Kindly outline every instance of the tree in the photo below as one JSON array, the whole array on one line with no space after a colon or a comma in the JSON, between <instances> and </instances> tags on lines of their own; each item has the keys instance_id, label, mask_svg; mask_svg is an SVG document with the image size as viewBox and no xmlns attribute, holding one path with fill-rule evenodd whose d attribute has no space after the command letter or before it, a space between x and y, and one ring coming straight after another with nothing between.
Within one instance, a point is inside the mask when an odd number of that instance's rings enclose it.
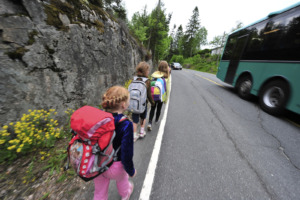
<instances>
[{"instance_id":1,"label":"tree","mask_svg":"<svg viewBox=\"0 0 300 200\"><path fill-rule=\"evenodd\" d=\"M126 20L127 16L126 10L123 4L122 0L105 0L101 1L103 2L105 10L115 16L121 19ZM95 1L97 0L92 0Z\"/></svg>"},{"instance_id":2,"label":"tree","mask_svg":"<svg viewBox=\"0 0 300 200\"><path fill-rule=\"evenodd\" d=\"M207 44L207 29L205 27L201 27L197 33L196 34L194 45L193 50L194 48L194 52L196 52L200 50L201 49L201 45L203 45Z\"/></svg>"},{"instance_id":3,"label":"tree","mask_svg":"<svg viewBox=\"0 0 300 200\"><path fill-rule=\"evenodd\" d=\"M174 40L174 45L175 51L174 49L175 54L180 54L178 53L182 54L183 50L183 38L184 34L182 25L180 25L177 29L176 34Z\"/></svg>"},{"instance_id":4,"label":"tree","mask_svg":"<svg viewBox=\"0 0 300 200\"><path fill-rule=\"evenodd\" d=\"M223 47L225 44L227 36L228 38L228 33L224 32L223 35L215 36L211 42L208 43L214 47L214 48L217 47ZM235 32L234 31L241 28L242 26L243 28L243 23L238 21L236 22L237 24L235 28L234 26L231 30L231 32Z\"/></svg>"},{"instance_id":5,"label":"tree","mask_svg":"<svg viewBox=\"0 0 300 200\"><path fill-rule=\"evenodd\" d=\"M167 60L170 60L175 53L176 48L175 33L176 25L174 25L170 35L169 37L170 41L169 54L168 52Z\"/></svg>"},{"instance_id":6,"label":"tree","mask_svg":"<svg viewBox=\"0 0 300 200\"><path fill-rule=\"evenodd\" d=\"M231 30L231 32L235 32L234 31L239 29L243 27L244 26L242 22L238 21L236 23L236 27L233 27Z\"/></svg>"},{"instance_id":7,"label":"tree","mask_svg":"<svg viewBox=\"0 0 300 200\"><path fill-rule=\"evenodd\" d=\"M174 25L170 35L171 39L170 47L170 51L174 51L175 49L175 33L176 25Z\"/></svg>"},{"instance_id":8,"label":"tree","mask_svg":"<svg viewBox=\"0 0 300 200\"><path fill-rule=\"evenodd\" d=\"M197 6L196 6L193 11L193 15L191 17L187 26L187 28L186 32L185 32L188 37L188 39L195 38L196 33L200 28L199 11Z\"/></svg>"},{"instance_id":9,"label":"tree","mask_svg":"<svg viewBox=\"0 0 300 200\"><path fill-rule=\"evenodd\" d=\"M211 42L209 42L210 46L211 44L213 48L219 47L223 47L225 43L225 41L228 35L225 31L223 34L224 35L215 36Z\"/></svg>"},{"instance_id":10,"label":"tree","mask_svg":"<svg viewBox=\"0 0 300 200\"><path fill-rule=\"evenodd\" d=\"M122 0L115 0L115 2L112 6L112 7L114 11L115 16L116 16L121 19L124 20L126 20L127 16L126 10L125 8L122 4Z\"/></svg>"},{"instance_id":11,"label":"tree","mask_svg":"<svg viewBox=\"0 0 300 200\"><path fill-rule=\"evenodd\" d=\"M149 17L146 10L148 8L145 6L143 11L141 14L138 12L134 13L130 22L129 23L129 28L131 31L137 38L143 44L148 39L147 32L149 28Z\"/></svg>"},{"instance_id":12,"label":"tree","mask_svg":"<svg viewBox=\"0 0 300 200\"><path fill-rule=\"evenodd\" d=\"M183 55L186 57L192 57L194 53L198 52L196 51L199 50L200 50L201 44L205 44L206 43L207 31L204 26L202 29L200 25L199 12L198 7L196 6L193 11L193 13L186 28L186 30L183 39L182 44L184 48Z\"/></svg>"},{"instance_id":13,"label":"tree","mask_svg":"<svg viewBox=\"0 0 300 200\"><path fill-rule=\"evenodd\" d=\"M171 15L167 16L165 12L165 9L163 9L164 4L159 0L157 7L151 12L149 19L149 23L148 36L149 36L148 43L148 49L151 49L153 57L154 62L158 64L158 60L163 59L167 56L169 47L170 45L170 39L168 36L169 28L169 24L171 19Z\"/></svg>"}]
</instances>

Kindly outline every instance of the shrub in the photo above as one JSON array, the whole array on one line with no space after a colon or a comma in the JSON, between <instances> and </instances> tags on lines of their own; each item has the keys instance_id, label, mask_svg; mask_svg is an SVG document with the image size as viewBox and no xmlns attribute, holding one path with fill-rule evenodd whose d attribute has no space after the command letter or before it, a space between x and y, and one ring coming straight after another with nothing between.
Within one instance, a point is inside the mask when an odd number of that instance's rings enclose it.
<instances>
[{"instance_id":1,"label":"shrub","mask_svg":"<svg viewBox=\"0 0 300 200\"><path fill-rule=\"evenodd\" d=\"M217 70L216 61L218 58L218 56L214 55L212 56L208 54L204 54L202 55L198 54L194 56L184 59L183 63L186 68L189 68L194 70L216 74Z\"/></svg>"},{"instance_id":2,"label":"shrub","mask_svg":"<svg viewBox=\"0 0 300 200\"><path fill-rule=\"evenodd\" d=\"M131 79L127 81L126 81L124 86L127 90L129 86L132 81Z\"/></svg>"},{"instance_id":3,"label":"shrub","mask_svg":"<svg viewBox=\"0 0 300 200\"><path fill-rule=\"evenodd\" d=\"M21 120L15 123L11 123L2 127L0 131L0 163L7 161L11 161L17 158L18 156L25 155L31 152L47 147L52 147L57 139L62 137L62 131L59 127L57 129L58 123L53 117L57 114L54 109L51 109L48 111L43 110L28 110L28 114L23 114Z\"/></svg>"},{"instance_id":4,"label":"shrub","mask_svg":"<svg viewBox=\"0 0 300 200\"><path fill-rule=\"evenodd\" d=\"M170 61L170 63L173 62L177 62L183 64L184 63L184 59L182 55L173 55Z\"/></svg>"}]
</instances>

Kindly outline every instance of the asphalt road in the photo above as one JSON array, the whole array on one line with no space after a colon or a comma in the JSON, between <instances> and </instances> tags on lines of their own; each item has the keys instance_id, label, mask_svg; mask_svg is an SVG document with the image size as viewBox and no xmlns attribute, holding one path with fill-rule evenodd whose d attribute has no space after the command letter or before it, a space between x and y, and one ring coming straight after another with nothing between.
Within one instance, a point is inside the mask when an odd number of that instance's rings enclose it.
<instances>
[{"instance_id":1,"label":"asphalt road","mask_svg":"<svg viewBox=\"0 0 300 200\"><path fill-rule=\"evenodd\" d=\"M172 89L162 142L150 198L152 200L174 199L179 200L191 199L195 200L204 199L260 199L285 199L300 199L300 125L291 122L296 116L280 118L268 115L260 109L256 101L249 102L241 99L234 93L233 88L220 81L214 75L185 69L181 71L172 71ZM134 160L138 175L132 179L135 184L135 190L131 199L139 199L159 126L157 124L152 131L147 133L146 138L136 141ZM120 199L113 181L110 187L109 200Z\"/></svg>"}]
</instances>

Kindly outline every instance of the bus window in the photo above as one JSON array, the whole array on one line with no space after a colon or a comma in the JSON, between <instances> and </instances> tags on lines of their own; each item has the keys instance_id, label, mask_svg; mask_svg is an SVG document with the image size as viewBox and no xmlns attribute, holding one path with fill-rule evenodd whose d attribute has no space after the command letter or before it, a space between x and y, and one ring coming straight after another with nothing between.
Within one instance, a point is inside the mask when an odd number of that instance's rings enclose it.
<instances>
[{"instance_id":1,"label":"bus window","mask_svg":"<svg viewBox=\"0 0 300 200\"><path fill-rule=\"evenodd\" d=\"M264 39L263 46L264 58L267 60L281 60L278 58L282 57L281 50L279 47L281 46L280 44L283 36L285 27L282 19L277 20L275 19L271 19L267 24L264 31L262 36Z\"/></svg>"},{"instance_id":2,"label":"bus window","mask_svg":"<svg viewBox=\"0 0 300 200\"><path fill-rule=\"evenodd\" d=\"M287 60L292 60L296 61L300 54L300 13L297 13L297 15L292 17L292 16L288 18L287 23L287 28L285 36L286 51L284 53L284 59Z\"/></svg>"},{"instance_id":3,"label":"bus window","mask_svg":"<svg viewBox=\"0 0 300 200\"><path fill-rule=\"evenodd\" d=\"M227 41L225 50L223 56L222 60L230 60L232 56L233 50L235 46L237 37L236 36L233 36L229 37Z\"/></svg>"},{"instance_id":4,"label":"bus window","mask_svg":"<svg viewBox=\"0 0 300 200\"><path fill-rule=\"evenodd\" d=\"M262 23L261 23L253 27L250 27L250 31L251 31L249 42L241 59L246 60L261 60L262 58L261 52L263 47L263 39L262 35L264 31L266 24L266 22Z\"/></svg>"}]
</instances>

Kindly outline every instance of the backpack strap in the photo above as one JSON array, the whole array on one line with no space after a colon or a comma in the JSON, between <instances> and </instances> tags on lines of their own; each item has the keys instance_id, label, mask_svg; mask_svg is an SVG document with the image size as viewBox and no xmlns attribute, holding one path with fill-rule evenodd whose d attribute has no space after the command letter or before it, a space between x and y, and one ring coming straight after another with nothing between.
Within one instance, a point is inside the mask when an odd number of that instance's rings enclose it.
<instances>
[{"instance_id":1,"label":"backpack strap","mask_svg":"<svg viewBox=\"0 0 300 200\"><path fill-rule=\"evenodd\" d=\"M124 121L128 121L130 120L126 117L128 116L122 116L120 120L117 122L115 126L117 126ZM118 160L117 159L117 154L121 147L120 145L115 151L114 156L114 161Z\"/></svg>"},{"instance_id":2,"label":"backpack strap","mask_svg":"<svg viewBox=\"0 0 300 200\"><path fill-rule=\"evenodd\" d=\"M70 146L76 141L74 140L78 140L79 138L79 137L75 131L71 129L70 132L72 133L72 137L70 142L69 143L67 147L67 155L68 153L67 158L67 163L65 167L64 166L64 171L68 170L69 168L70 159L69 152Z\"/></svg>"},{"instance_id":3,"label":"backpack strap","mask_svg":"<svg viewBox=\"0 0 300 200\"><path fill-rule=\"evenodd\" d=\"M143 77L134 76L133 81L141 81L136 79L138 79L138 78L142 79L142 82L146 82L148 79L149 78Z\"/></svg>"}]
</instances>

